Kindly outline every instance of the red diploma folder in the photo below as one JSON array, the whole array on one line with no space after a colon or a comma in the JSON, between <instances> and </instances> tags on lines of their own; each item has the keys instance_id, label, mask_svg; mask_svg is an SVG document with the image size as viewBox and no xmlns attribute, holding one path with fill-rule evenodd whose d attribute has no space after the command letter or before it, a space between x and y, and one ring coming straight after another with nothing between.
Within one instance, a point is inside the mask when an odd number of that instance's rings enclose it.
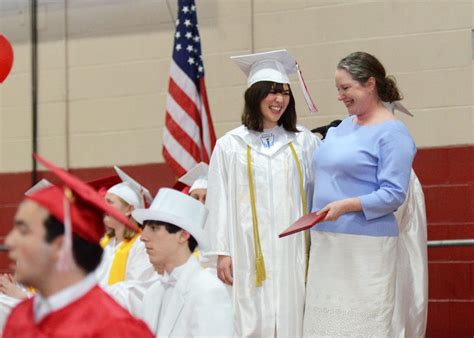
<instances>
[{"instance_id":1,"label":"red diploma folder","mask_svg":"<svg viewBox=\"0 0 474 338\"><path fill-rule=\"evenodd\" d=\"M292 225L279 235L279 238L281 238L298 232L306 230L312 227L323 220L327 214L327 211L319 215L316 215L317 212L310 213L300 218L295 222Z\"/></svg>"}]
</instances>

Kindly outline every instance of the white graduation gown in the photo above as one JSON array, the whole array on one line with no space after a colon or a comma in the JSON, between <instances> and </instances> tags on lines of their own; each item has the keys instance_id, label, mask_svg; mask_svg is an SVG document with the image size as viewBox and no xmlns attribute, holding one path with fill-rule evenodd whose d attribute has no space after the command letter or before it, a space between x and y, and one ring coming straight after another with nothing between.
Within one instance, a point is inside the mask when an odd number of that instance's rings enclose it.
<instances>
[{"instance_id":1,"label":"white graduation gown","mask_svg":"<svg viewBox=\"0 0 474 338\"><path fill-rule=\"evenodd\" d=\"M140 316L147 324L156 337L164 338L169 337L220 337L224 338L233 336L233 316L231 296L223 283L201 267L196 257L192 254L185 265L180 267L180 271L175 284L167 292L160 279L159 279L145 292ZM163 306L166 291L166 297L167 301L166 306Z\"/></svg>"},{"instance_id":2,"label":"white graduation gown","mask_svg":"<svg viewBox=\"0 0 474 338\"><path fill-rule=\"evenodd\" d=\"M138 238L137 238L129 252L126 269L125 280L138 280L145 281L155 276L156 272L150 262L143 242ZM103 287L107 286L111 268L112 266L116 251L120 245L115 245L115 239L114 237L104 249L102 260L100 265L96 270L95 274L99 284Z\"/></svg>"},{"instance_id":3,"label":"white graduation gown","mask_svg":"<svg viewBox=\"0 0 474 338\"><path fill-rule=\"evenodd\" d=\"M304 234L300 233L280 239L278 235L303 215L302 200L297 166L289 145L292 141L301 165L308 207L311 206L313 179L311 161L319 140L304 127L298 126L299 133L288 132L280 127L274 128L274 145L270 148L265 147L261 134L242 126L229 132L218 140L211 159L208 176L208 189L206 205L209 210L206 232L210 241L210 247L202 254L211 256L222 255L231 256L233 265L233 294L235 335L242 337L301 337L305 294L305 273L306 263ZM261 288L256 286L254 239L247 166L247 144L252 148L251 152L257 214L261 246L264 259L267 277Z\"/></svg>"},{"instance_id":4,"label":"white graduation gown","mask_svg":"<svg viewBox=\"0 0 474 338\"><path fill-rule=\"evenodd\" d=\"M421 185L414 171L412 170L409 187L405 201L395 214L399 225L399 237L398 244L396 292L394 312L392 322L392 333L398 337L424 337L427 323L428 291L427 237L427 226L424 196Z\"/></svg>"}]
</instances>

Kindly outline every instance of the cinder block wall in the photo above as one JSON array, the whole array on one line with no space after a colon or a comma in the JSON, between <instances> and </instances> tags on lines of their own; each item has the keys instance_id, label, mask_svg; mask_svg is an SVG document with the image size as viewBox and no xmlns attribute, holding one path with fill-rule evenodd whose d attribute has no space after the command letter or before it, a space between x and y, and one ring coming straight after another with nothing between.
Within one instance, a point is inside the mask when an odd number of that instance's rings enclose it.
<instances>
[{"instance_id":1,"label":"cinder block wall","mask_svg":"<svg viewBox=\"0 0 474 338\"><path fill-rule=\"evenodd\" d=\"M246 80L228 56L286 47L300 63L309 88L321 111L315 115L308 114L295 78L294 87L300 123L311 128L345 116L347 111L336 99L334 72L337 61L352 51L364 50L374 54L384 63L389 74L395 76L405 97L404 104L415 114L414 118L400 116L410 130L419 148L414 166L426 191L430 239L459 238L474 238L474 168L473 54L471 33L474 26L473 1L390 1L322 0L196 0L209 100L218 136L239 125ZM172 184L174 177L162 161L161 142L170 59L173 41L176 4L175 0L86 0L52 1L39 0L39 89L39 153L85 178L94 178L111 172L110 167L115 164L123 166L155 191L159 186ZM31 115L31 57L29 0L2 0L0 4L0 29L13 43L16 58L12 74L0 89L0 236L7 232L17 203L30 183L32 138ZM429 336L472 336L474 328L465 318L474 312L473 266L474 254L472 248L430 250L430 287Z\"/></svg>"}]
</instances>

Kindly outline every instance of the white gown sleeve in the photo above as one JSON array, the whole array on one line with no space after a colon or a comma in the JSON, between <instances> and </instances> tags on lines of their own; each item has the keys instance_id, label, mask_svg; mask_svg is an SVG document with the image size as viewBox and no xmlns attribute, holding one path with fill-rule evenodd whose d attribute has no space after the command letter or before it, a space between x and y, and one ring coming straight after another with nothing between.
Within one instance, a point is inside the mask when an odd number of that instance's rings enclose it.
<instances>
[{"instance_id":1,"label":"white gown sleeve","mask_svg":"<svg viewBox=\"0 0 474 338\"><path fill-rule=\"evenodd\" d=\"M427 226L424 196L421 185L412 169L406 200L395 214L399 225L399 234L397 260L396 298L392 324L392 332L397 334L397 337L424 337L427 323L428 293L427 235Z\"/></svg>"},{"instance_id":2,"label":"white gown sleeve","mask_svg":"<svg viewBox=\"0 0 474 338\"><path fill-rule=\"evenodd\" d=\"M234 337L233 320L233 314L232 303L229 292L222 285L218 287L212 287L207 290L205 297L196 297L197 301L193 305L193 315L189 324L190 329L190 335L193 337Z\"/></svg>"},{"instance_id":3,"label":"white gown sleeve","mask_svg":"<svg viewBox=\"0 0 474 338\"><path fill-rule=\"evenodd\" d=\"M117 283L111 286L103 286L103 288L114 300L125 308L133 315L138 318L142 318L143 314L143 308L144 296L148 289L155 283L159 281L160 275L156 273L153 277L145 281L140 281L136 280L132 281L126 281Z\"/></svg>"},{"instance_id":4,"label":"white gown sleeve","mask_svg":"<svg viewBox=\"0 0 474 338\"><path fill-rule=\"evenodd\" d=\"M204 256L231 255L229 240L230 215L228 215L228 208L227 204L228 194L227 190L228 182L225 154L223 143L219 140L213 152L210 163L208 175L208 188L206 200L206 206L209 212L205 229L209 244L208 248L200 248Z\"/></svg>"}]
</instances>

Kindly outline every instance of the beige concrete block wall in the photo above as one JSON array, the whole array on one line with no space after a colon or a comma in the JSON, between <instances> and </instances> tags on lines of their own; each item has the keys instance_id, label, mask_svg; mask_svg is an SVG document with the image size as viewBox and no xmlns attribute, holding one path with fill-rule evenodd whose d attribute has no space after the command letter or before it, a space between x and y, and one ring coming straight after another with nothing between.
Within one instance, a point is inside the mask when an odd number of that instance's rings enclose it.
<instances>
[{"instance_id":1,"label":"beige concrete block wall","mask_svg":"<svg viewBox=\"0 0 474 338\"><path fill-rule=\"evenodd\" d=\"M239 125L246 79L228 57L232 55L283 48L288 48L301 65L306 81L320 109L317 115L308 115L296 79L293 86L301 123L310 129L346 115L345 108L337 100L334 84L334 69L338 60L352 51L363 50L373 53L384 63L388 72L396 77L405 98L404 104L415 114L414 118L401 117L408 126L419 147L426 147L474 143L473 71L471 30L474 26L473 1L377 1L373 2L341 0L197 0L197 6L208 93L213 118L218 136ZM84 0L52 1L39 0L39 151L62 166L88 167L161 162L161 140L164 121L168 76L176 13L176 0ZM12 75L0 88L0 173L31 170L31 54L28 0L5 0L0 3L0 30L13 40L16 59Z\"/></svg>"}]
</instances>

